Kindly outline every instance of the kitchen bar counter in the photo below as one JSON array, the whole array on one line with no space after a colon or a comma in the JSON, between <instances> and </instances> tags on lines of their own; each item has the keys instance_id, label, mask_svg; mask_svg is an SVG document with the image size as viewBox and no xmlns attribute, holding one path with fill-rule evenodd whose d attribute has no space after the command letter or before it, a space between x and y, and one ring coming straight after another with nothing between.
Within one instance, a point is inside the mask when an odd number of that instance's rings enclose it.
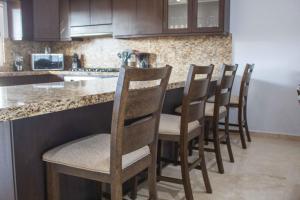
<instances>
[{"instance_id":1,"label":"kitchen bar counter","mask_svg":"<svg viewBox=\"0 0 300 200\"><path fill-rule=\"evenodd\" d=\"M50 113L92 105L112 101L117 82L117 77L110 78L100 78L96 80L69 82L59 82L24 85L0 87L0 121L12 120ZM168 89L176 89L184 86L184 81L179 81L168 84ZM138 87L142 86L137 83Z\"/></svg>"},{"instance_id":2,"label":"kitchen bar counter","mask_svg":"<svg viewBox=\"0 0 300 200\"><path fill-rule=\"evenodd\" d=\"M101 78L94 80L70 82L57 82L38 84L0 87L0 189L0 200L46 200L46 169L45 164L42 160L42 155L48 150L71 141L94 134L101 133L110 133L113 105L113 97L117 82L117 77L113 78ZM84 199L97 200L98 185L93 181L70 176L60 176L62 200L80 200ZM174 114L174 109L181 104L182 100L184 83L183 81L170 82L167 90L163 108L164 113ZM163 152L165 157L172 159L177 157L171 147L171 144L165 144ZM217 81L213 80L210 85L210 95L212 95ZM124 184L124 191L128 191L128 189L131 184L128 182ZM145 86L139 83L133 88ZM147 86L153 82L147 82Z\"/></svg>"},{"instance_id":3,"label":"kitchen bar counter","mask_svg":"<svg viewBox=\"0 0 300 200\"><path fill-rule=\"evenodd\" d=\"M48 75L59 75L66 76L64 75L81 76L88 76L107 75L118 75L118 72L94 72L76 71L23 71L17 72L14 71L10 72L0 72L0 78L3 77L8 77L25 76L29 76Z\"/></svg>"}]
</instances>

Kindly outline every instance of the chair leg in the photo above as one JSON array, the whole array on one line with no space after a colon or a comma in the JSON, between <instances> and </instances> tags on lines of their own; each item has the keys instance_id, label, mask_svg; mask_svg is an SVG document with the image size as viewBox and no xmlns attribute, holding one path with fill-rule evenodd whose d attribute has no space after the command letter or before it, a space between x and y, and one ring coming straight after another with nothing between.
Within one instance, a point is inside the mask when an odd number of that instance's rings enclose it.
<instances>
[{"instance_id":1,"label":"chair leg","mask_svg":"<svg viewBox=\"0 0 300 200\"><path fill-rule=\"evenodd\" d=\"M181 141L180 151L180 155L181 163L180 161L181 166L181 170L183 183L184 187L185 195L187 200L193 200L193 195L191 186L189 170L188 165L188 142Z\"/></svg>"},{"instance_id":2,"label":"chair leg","mask_svg":"<svg viewBox=\"0 0 300 200\"><path fill-rule=\"evenodd\" d=\"M209 120L205 120L204 125L205 126L204 133L204 137L205 145L208 145L209 144L208 140L210 128L210 121Z\"/></svg>"},{"instance_id":3,"label":"chair leg","mask_svg":"<svg viewBox=\"0 0 300 200\"><path fill-rule=\"evenodd\" d=\"M177 142L174 142L174 164L173 162L174 166L178 166L179 164L178 158L179 152L179 147Z\"/></svg>"},{"instance_id":4,"label":"chair leg","mask_svg":"<svg viewBox=\"0 0 300 200\"><path fill-rule=\"evenodd\" d=\"M193 152L194 139L193 141L192 139L189 143L189 148L188 146L189 152L189 156L192 156Z\"/></svg>"},{"instance_id":5,"label":"chair leg","mask_svg":"<svg viewBox=\"0 0 300 200\"><path fill-rule=\"evenodd\" d=\"M48 200L60 200L60 190L59 185L60 180L59 175L55 170L53 167L53 165L49 163L47 163L47 197Z\"/></svg>"},{"instance_id":6,"label":"chair leg","mask_svg":"<svg viewBox=\"0 0 300 200\"><path fill-rule=\"evenodd\" d=\"M234 158L231 146L231 144L229 130L229 117L228 114L225 118L225 128L226 142L229 156L230 160L230 162L234 163L232 162L234 162Z\"/></svg>"},{"instance_id":7,"label":"chair leg","mask_svg":"<svg viewBox=\"0 0 300 200\"><path fill-rule=\"evenodd\" d=\"M122 185L121 178L117 179L115 179L111 184L111 200L121 200L123 197Z\"/></svg>"},{"instance_id":8,"label":"chair leg","mask_svg":"<svg viewBox=\"0 0 300 200\"><path fill-rule=\"evenodd\" d=\"M207 193L212 193L212 188L210 182L210 181L207 170L205 159L204 154L201 161L201 169L203 178Z\"/></svg>"},{"instance_id":9,"label":"chair leg","mask_svg":"<svg viewBox=\"0 0 300 200\"><path fill-rule=\"evenodd\" d=\"M156 200L158 199L157 192L157 175L156 171L157 165L156 166L157 158L157 152L156 145L152 145L151 148L151 155L152 155L150 167L149 165L148 170L148 177L149 195L149 199L152 200Z\"/></svg>"},{"instance_id":10,"label":"chair leg","mask_svg":"<svg viewBox=\"0 0 300 200\"><path fill-rule=\"evenodd\" d=\"M216 156L216 159L218 167L219 173L224 174L224 168L222 160L221 152L220 147L219 135L218 130L218 122L214 122L213 127L214 147L215 152Z\"/></svg>"},{"instance_id":11,"label":"chair leg","mask_svg":"<svg viewBox=\"0 0 300 200\"><path fill-rule=\"evenodd\" d=\"M162 167L161 165L161 161L162 147L162 142L160 139L158 142L158 146L157 157L158 155L157 160L157 175L160 176L161 176Z\"/></svg>"},{"instance_id":12,"label":"chair leg","mask_svg":"<svg viewBox=\"0 0 300 200\"><path fill-rule=\"evenodd\" d=\"M246 105L248 104L246 104L243 109L245 110L243 110L244 120L244 124L247 137L249 143L250 141L251 143L251 138L248 127L247 114L247 106Z\"/></svg>"},{"instance_id":13,"label":"chair leg","mask_svg":"<svg viewBox=\"0 0 300 200\"><path fill-rule=\"evenodd\" d=\"M242 112L243 112L241 108L239 106L238 113L238 121L239 129L240 137L242 145L242 148L244 149L248 148L247 147L244 135L243 126L243 121Z\"/></svg>"},{"instance_id":14,"label":"chair leg","mask_svg":"<svg viewBox=\"0 0 300 200\"><path fill-rule=\"evenodd\" d=\"M204 151L203 142L204 144L204 137L203 139L204 133L204 128L202 128L202 134L203 135L199 136L198 147L199 145L199 157L201 160L201 161L200 165L203 178L207 193L212 193L212 189L209 178L206 165Z\"/></svg>"},{"instance_id":15,"label":"chair leg","mask_svg":"<svg viewBox=\"0 0 300 200\"><path fill-rule=\"evenodd\" d=\"M135 200L137 197L137 191L138 181L138 177L136 174L136 176L132 178L131 183L132 181L132 190L130 194L130 198L133 200Z\"/></svg>"}]
</instances>

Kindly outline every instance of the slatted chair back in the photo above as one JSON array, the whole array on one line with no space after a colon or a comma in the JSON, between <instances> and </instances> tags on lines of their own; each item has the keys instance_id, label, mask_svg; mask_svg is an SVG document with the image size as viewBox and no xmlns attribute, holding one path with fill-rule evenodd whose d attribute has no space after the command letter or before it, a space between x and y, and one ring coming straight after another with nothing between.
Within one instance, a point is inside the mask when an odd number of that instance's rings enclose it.
<instances>
[{"instance_id":1,"label":"slatted chair back","mask_svg":"<svg viewBox=\"0 0 300 200\"><path fill-rule=\"evenodd\" d=\"M222 106L228 107L230 103L230 99L232 90L233 84L238 66L239 65L228 65L224 64L222 67L220 79L218 80L218 84L216 89L215 106L214 115L218 114L219 113L218 109L221 105Z\"/></svg>"},{"instance_id":2,"label":"slatted chair back","mask_svg":"<svg viewBox=\"0 0 300 200\"><path fill-rule=\"evenodd\" d=\"M250 82L251 78L254 68L254 64L247 64L245 68L241 83L240 90L240 96L239 94L240 100L240 104L242 104L242 101L245 99L243 98L247 98L249 89Z\"/></svg>"},{"instance_id":3,"label":"slatted chair back","mask_svg":"<svg viewBox=\"0 0 300 200\"><path fill-rule=\"evenodd\" d=\"M209 86L211 80L214 67L213 65L207 66L202 66L190 65L188 76L184 90L183 102L182 104L181 131L183 134L187 134L188 128L188 123L195 121L202 121L205 116L205 103L206 103Z\"/></svg>"},{"instance_id":4,"label":"slatted chair back","mask_svg":"<svg viewBox=\"0 0 300 200\"><path fill-rule=\"evenodd\" d=\"M227 116L228 114L229 108L231 95L233 84L235 77L237 71L238 65L229 65L223 64L220 74L215 92L214 110L214 114L213 115L214 121L218 121L220 116L220 108L221 106L225 106L227 111Z\"/></svg>"},{"instance_id":5,"label":"slatted chair back","mask_svg":"<svg viewBox=\"0 0 300 200\"><path fill-rule=\"evenodd\" d=\"M167 66L162 68L143 69L127 68L121 68L114 100L113 113L111 129L111 166L111 170L120 169L122 165L122 155L130 153L148 145L154 144L157 139L158 127L164 98L172 67Z\"/></svg>"}]
</instances>

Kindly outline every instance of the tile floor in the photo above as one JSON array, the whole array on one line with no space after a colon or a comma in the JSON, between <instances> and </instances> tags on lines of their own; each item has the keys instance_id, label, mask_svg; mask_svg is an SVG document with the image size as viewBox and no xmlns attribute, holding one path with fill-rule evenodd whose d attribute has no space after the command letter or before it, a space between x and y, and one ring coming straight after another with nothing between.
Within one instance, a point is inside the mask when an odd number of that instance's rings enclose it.
<instances>
[{"instance_id":1,"label":"tile floor","mask_svg":"<svg viewBox=\"0 0 300 200\"><path fill-rule=\"evenodd\" d=\"M233 136L232 143L235 159L235 163L230 163L225 144L222 148L222 151L224 160L225 174L222 175L217 172L217 167L212 153L206 153L206 159L209 170L209 174L213 190L213 194L206 194L200 171L194 169L191 173L191 177L194 196L194 200L300 200L300 140L294 140L281 138L254 136L251 144L248 143L248 150L241 149L238 137ZM185 199L183 186L164 182L158 183L158 193L159 199L166 200L174 199L179 200ZM147 183L140 185L138 193L138 200L143 200L148 198ZM170 175L180 177L180 170L178 167L170 166L163 170L164 175Z\"/></svg>"}]
</instances>

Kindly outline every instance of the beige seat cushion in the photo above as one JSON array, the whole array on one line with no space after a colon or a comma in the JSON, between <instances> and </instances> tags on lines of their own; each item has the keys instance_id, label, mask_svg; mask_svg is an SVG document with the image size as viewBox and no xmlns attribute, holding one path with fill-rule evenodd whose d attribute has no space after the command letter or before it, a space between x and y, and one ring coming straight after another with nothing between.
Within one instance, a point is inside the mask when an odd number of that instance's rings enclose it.
<instances>
[{"instance_id":1,"label":"beige seat cushion","mask_svg":"<svg viewBox=\"0 0 300 200\"><path fill-rule=\"evenodd\" d=\"M236 96L232 95L230 99L230 104L233 105L238 105L239 103L239 96ZM216 102L215 101L215 96L213 96L207 100L207 102L212 103Z\"/></svg>"},{"instance_id":2,"label":"beige seat cushion","mask_svg":"<svg viewBox=\"0 0 300 200\"><path fill-rule=\"evenodd\" d=\"M239 96L236 96L232 95L230 99L230 104L237 105L239 104Z\"/></svg>"},{"instance_id":3,"label":"beige seat cushion","mask_svg":"<svg viewBox=\"0 0 300 200\"><path fill-rule=\"evenodd\" d=\"M205 116L212 117L214 114L214 103L206 103L205 112ZM226 112L226 107L224 106L220 106L219 113L221 115L225 114Z\"/></svg>"},{"instance_id":4,"label":"beige seat cushion","mask_svg":"<svg viewBox=\"0 0 300 200\"><path fill-rule=\"evenodd\" d=\"M180 131L181 117L176 115L165 114L161 114L159 129L159 134L162 135L180 135ZM200 126L198 121L195 121L188 124L188 130L189 132L199 127Z\"/></svg>"},{"instance_id":5,"label":"beige seat cushion","mask_svg":"<svg viewBox=\"0 0 300 200\"><path fill-rule=\"evenodd\" d=\"M57 147L47 152L43 156L43 160L47 162L53 163L90 171L110 174L110 134L97 134L77 140L68 143ZM122 159L122 168L124 169L150 154L149 146L146 146L142 148L128 154L124 155Z\"/></svg>"}]
</instances>

